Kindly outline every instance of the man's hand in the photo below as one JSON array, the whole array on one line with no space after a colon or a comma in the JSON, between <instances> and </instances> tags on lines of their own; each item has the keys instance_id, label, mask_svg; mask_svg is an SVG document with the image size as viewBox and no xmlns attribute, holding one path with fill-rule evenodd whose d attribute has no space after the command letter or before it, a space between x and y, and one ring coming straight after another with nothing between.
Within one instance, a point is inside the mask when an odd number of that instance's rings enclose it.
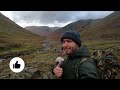
<instances>
[{"instance_id":1,"label":"man's hand","mask_svg":"<svg viewBox=\"0 0 120 90\"><path fill-rule=\"evenodd\" d=\"M57 77L61 77L63 73L63 69L61 67L60 69L60 64L58 64L54 69L53 71Z\"/></svg>"}]
</instances>

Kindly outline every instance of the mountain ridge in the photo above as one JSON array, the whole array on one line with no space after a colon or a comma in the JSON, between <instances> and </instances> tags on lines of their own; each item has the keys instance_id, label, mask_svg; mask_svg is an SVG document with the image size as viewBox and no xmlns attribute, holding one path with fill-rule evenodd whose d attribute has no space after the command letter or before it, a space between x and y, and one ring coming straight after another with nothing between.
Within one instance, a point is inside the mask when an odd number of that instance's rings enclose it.
<instances>
[{"instance_id":1,"label":"mountain ridge","mask_svg":"<svg viewBox=\"0 0 120 90\"><path fill-rule=\"evenodd\" d=\"M101 19L93 19L83 20L79 20L75 22L69 24L64 27L59 29L52 33L50 37L54 39L54 38L58 39L56 38L60 39L61 35L67 30L71 30L71 29L79 32L81 36L82 39L85 40L112 40L110 39L117 40L115 39L119 40L120 38L120 33L119 35L120 27L120 11L116 11L111 14Z\"/></svg>"},{"instance_id":2,"label":"mountain ridge","mask_svg":"<svg viewBox=\"0 0 120 90\"><path fill-rule=\"evenodd\" d=\"M28 26L24 28L29 31L38 35L45 36L46 36L53 32L59 28L61 27L56 27L42 26Z\"/></svg>"}]
</instances>

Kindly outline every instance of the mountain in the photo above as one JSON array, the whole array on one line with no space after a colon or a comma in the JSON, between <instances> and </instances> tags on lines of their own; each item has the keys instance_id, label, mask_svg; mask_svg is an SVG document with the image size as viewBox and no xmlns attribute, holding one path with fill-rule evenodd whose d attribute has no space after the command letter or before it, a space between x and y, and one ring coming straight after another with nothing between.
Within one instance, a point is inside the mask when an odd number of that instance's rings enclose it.
<instances>
[{"instance_id":1,"label":"mountain","mask_svg":"<svg viewBox=\"0 0 120 90\"><path fill-rule=\"evenodd\" d=\"M18 25L7 17L0 13L0 58L5 56L6 55L15 54L16 52L19 53L24 51L28 51L33 50L38 48L42 48L42 45L41 44L44 39L45 38L38 35L34 34L29 31L26 30Z\"/></svg>"},{"instance_id":2,"label":"mountain","mask_svg":"<svg viewBox=\"0 0 120 90\"><path fill-rule=\"evenodd\" d=\"M59 27L55 27L41 26L28 26L24 28L31 32L39 35L46 36L50 34L52 32L58 29L59 29Z\"/></svg>"},{"instance_id":3,"label":"mountain","mask_svg":"<svg viewBox=\"0 0 120 90\"><path fill-rule=\"evenodd\" d=\"M60 28L62 27L50 27L51 29L51 31L55 31Z\"/></svg>"},{"instance_id":4,"label":"mountain","mask_svg":"<svg viewBox=\"0 0 120 90\"><path fill-rule=\"evenodd\" d=\"M96 19L80 20L69 24L64 27L57 30L53 33L52 33L51 37L53 38L60 38L60 35L62 35L64 31L72 29L79 32L81 36L82 39L85 40L117 40L115 39L119 40L120 38L120 32L119 34L120 30L120 11L116 11L111 14L101 19ZM59 34L59 37L58 36ZM55 37L52 37L53 36Z\"/></svg>"}]
</instances>

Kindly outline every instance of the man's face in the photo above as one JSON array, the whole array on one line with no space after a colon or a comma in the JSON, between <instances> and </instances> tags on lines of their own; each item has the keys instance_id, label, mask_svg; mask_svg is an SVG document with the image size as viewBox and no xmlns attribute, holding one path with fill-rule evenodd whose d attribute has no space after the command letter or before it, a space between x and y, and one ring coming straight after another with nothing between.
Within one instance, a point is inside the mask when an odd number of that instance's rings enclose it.
<instances>
[{"instance_id":1,"label":"man's face","mask_svg":"<svg viewBox=\"0 0 120 90\"><path fill-rule=\"evenodd\" d=\"M68 55L72 53L77 50L78 45L72 40L70 39L63 39L62 44L63 49L66 55L67 54Z\"/></svg>"}]
</instances>

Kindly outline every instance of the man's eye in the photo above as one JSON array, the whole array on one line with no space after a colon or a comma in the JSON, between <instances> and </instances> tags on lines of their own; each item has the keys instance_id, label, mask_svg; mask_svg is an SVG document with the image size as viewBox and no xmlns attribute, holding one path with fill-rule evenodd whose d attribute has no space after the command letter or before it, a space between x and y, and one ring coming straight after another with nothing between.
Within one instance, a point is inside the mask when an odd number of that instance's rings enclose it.
<instances>
[{"instance_id":1,"label":"man's eye","mask_svg":"<svg viewBox=\"0 0 120 90\"><path fill-rule=\"evenodd\" d=\"M67 40L67 42L73 42L71 40Z\"/></svg>"}]
</instances>

